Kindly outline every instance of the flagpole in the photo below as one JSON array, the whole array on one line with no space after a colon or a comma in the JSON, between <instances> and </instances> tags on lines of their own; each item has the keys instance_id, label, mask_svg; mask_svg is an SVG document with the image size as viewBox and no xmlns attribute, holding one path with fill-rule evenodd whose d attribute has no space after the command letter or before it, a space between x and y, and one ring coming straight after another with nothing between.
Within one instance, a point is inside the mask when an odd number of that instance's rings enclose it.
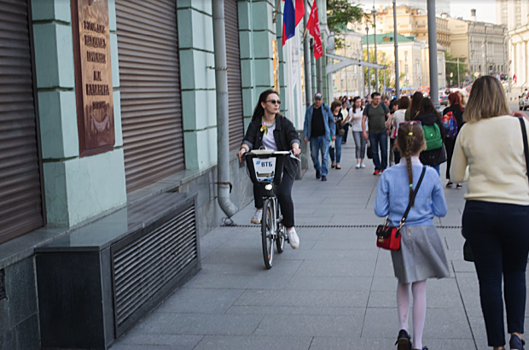
<instances>
[{"instance_id":1,"label":"flagpole","mask_svg":"<svg viewBox=\"0 0 529 350\"><path fill-rule=\"evenodd\" d=\"M304 40L304 69L305 87L306 103L306 107L309 107L312 103L312 96L311 75L310 52L309 42L306 40ZM303 20L305 28L307 27L308 17L310 16L310 12L306 10ZM307 29L306 28L305 32L306 34Z\"/></svg>"},{"instance_id":2,"label":"flagpole","mask_svg":"<svg viewBox=\"0 0 529 350\"><path fill-rule=\"evenodd\" d=\"M281 0L278 0L276 5L276 9L275 14L273 19L273 23L275 23L276 22L276 18L278 14L279 9L279 5Z\"/></svg>"},{"instance_id":3,"label":"flagpole","mask_svg":"<svg viewBox=\"0 0 529 350\"><path fill-rule=\"evenodd\" d=\"M308 29L306 25L306 23L304 23L305 27L305 28L302 38L302 43L304 43L305 37ZM311 6L310 1L307 0L307 4L308 4L310 9L312 9L312 4ZM309 15L310 17L310 14Z\"/></svg>"}]
</instances>

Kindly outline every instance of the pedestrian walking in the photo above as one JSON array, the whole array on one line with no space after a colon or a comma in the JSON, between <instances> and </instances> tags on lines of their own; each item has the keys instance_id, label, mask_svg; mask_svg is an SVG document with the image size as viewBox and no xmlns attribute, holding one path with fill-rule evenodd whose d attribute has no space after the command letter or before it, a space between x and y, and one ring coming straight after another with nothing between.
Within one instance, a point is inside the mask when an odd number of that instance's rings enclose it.
<instances>
[{"instance_id":1,"label":"pedestrian walking","mask_svg":"<svg viewBox=\"0 0 529 350\"><path fill-rule=\"evenodd\" d=\"M349 115L345 119L341 111L343 107L339 101L333 101L331 105L331 109L335 125L336 135L336 140L330 144L334 144L334 147L329 147L329 153L331 160L331 168L341 169L340 163L341 159L342 144L342 140L346 132L344 127L349 119Z\"/></svg>"},{"instance_id":2,"label":"pedestrian walking","mask_svg":"<svg viewBox=\"0 0 529 350\"><path fill-rule=\"evenodd\" d=\"M463 113L464 109L461 102L459 93L451 93L448 97L449 105L451 105L443 110L443 124L445 131L445 136L444 140L447 156L447 160L446 177L448 181L446 187L450 189L453 185L450 174L450 169L453 152L457 136L459 131L463 125ZM462 185L459 183L456 184L456 189L461 189Z\"/></svg>"},{"instance_id":3,"label":"pedestrian walking","mask_svg":"<svg viewBox=\"0 0 529 350\"><path fill-rule=\"evenodd\" d=\"M399 227L404 212L411 200L415 189L418 193L401 230L401 250L391 251L394 273L398 280L396 296L400 331L397 338L398 350L424 349L422 341L427 309L426 296L426 280L430 278L443 278L449 276L449 270L443 244L435 227L433 221L434 216L443 217L447 214L447 207L440 178L434 170L429 167L425 167L419 160L419 155L426 146L422 129L419 123L415 122L401 123L398 131L397 146L403 156L400 162L383 173L379 182L375 204L375 214L381 217L387 217L393 227ZM413 343L411 340L408 323L408 319L410 303L410 288L413 295ZM425 174L419 189L417 184L424 168ZM408 196L402 195L409 192Z\"/></svg>"},{"instance_id":4,"label":"pedestrian walking","mask_svg":"<svg viewBox=\"0 0 529 350\"><path fill-rule=\"evenodd\" d=\"M322 94L316 92L313 105L309 106L306 111L304 123L304 142L310 142L311 156L316 173L316 179L321 179L321 181L327 181L328 169L328 164L329 142L336 139L335 134L336 132L334 120L329 106L322 102ZM320 162L321 155L321 164Z\"/></svg>"},{"instance_id":5,"label":"pedestrian walking","mask_svg":"<svg viewBox=\"0 0 529 350\"><path fill-rule=\"evenodd\" d=\"M254 110L252 120L249 125L238 154L239 162L241 162L244 154L252 150L260 149L262 147L276 151L291 151L297 157L300 153L300 142L298 134L292 122L279 113L279 109L281 102L278 94L275 90L269 89L260 94L258 103ZM290 241L291 247L295 249L299 247L299 239L294 226L294 206L292 198L292 189L298 170L298 162L291 158L286 158L284 167L285 169L281 183L276 190L277 196L283 217L282 223L287 229L287 234ZM262 219L264 189L255 183L253 188L256 211L251 220L252 224L260 224Z\"/></svg>"},{"instance_id":6,"label":"pedestrian walking","mask_svg":"<svg viewBox=\"0 0 529 350\"><path fill-rule=\"evenodd\" d=\"M344 96L342 100L342 104L341 109L340 111L343 117L343 120L346 120L345 125L344 123L343 128L345 132L342 138L342 144L346 144L347 143L347 139L349 127L349 108L347 107L347 103L348 101L346 96Z\"/></svg>"},{"instance_id":7,"label":"pedestrian walking","mask_svg":"<svg viewBox=\"0 0 529 350\"><path fill-rule=\"evenodd\" d=\"M529 219L529 186L522 134L523 127L529 134L529 123L523 118L512 117L503 88L499 80L491 76L483 76L475 81L463 117L466 123L461 129L456 140L450 171L452 181L459 182L468 181L465 206L462 219L463 232L472 251L479 284L481 305L486 328L488 344L496 350L504 349L505 341L503 296L507 315L507 330L511 335L509 343L511 349L524 350L523 338L526 304L526 270L529 247L529 236L527 226Z\"/></svg>"},{"instance_id":8,"label":"pedestrian walking","mask_svg":"<svg viewBox=\"0 0 529 350\"><path fill-rule=\"evenodd\" d=\"M373 155L373 160L375 168L373 175L378 175L384 171L387 167L388 159L388 139L387 130L388 130L386 122L389 117L389 110L387 106L381 102L381 95L377 91L371 94L372 99L372 103L365 108L363 112L362 126L364 139L369 140ZM365 124L368 119L369 135L366 129ZM379 148L380 150L380 157L379 154Z\"/></svg>"},{"instance_id":9,"label":"pedestrian walking","mask_svg":"<svg viewBox=\"0 0 529 350\"><path fill-rule=\"evenodd\" d=\"M430 98L423 98L421 102L419 113L417 115L414 120L421 122L424 131L426 131L424 134L427 147L420 155L420 159L423 164L433 167L440 176L440 164L447 161L446 150L443 141L445 137L444 129L441 116L437 111Z\"/></svg>"},{"instance_id":10,"label":"pedestrian walking","mask_svg":"<svg viewBox=\"0 0 529 350\"><path fill-rule=\"evenodd\" d=\"M410 103L410 99L406 96L402 96L398 102L398 109L393 115L391 122L393 126L394 131L393 138L394 141L391 148L394 154L394 160L396 165L400 162L401 156L397 146L396 147L396 142L398 135L398 129L399 125L405 121L405 115L406 111L409 107Z\"/></svg>"},{"instance_id":11,"label":"pedestrian walking","mask_svg":"<svg viewBox=\"0 0 529 350\"><path fill-rule=\"evenodd\" d=\"M363 108L362 104L362 100L358 97L354 97L353 104L349 112L351 123L352 132L355 144L356 161L357 161L355 169L365 168L364 160L365 156L366 146L367 141L364 138L362 133L363 133L362 123L364 106ZM368 131L367 125L363 124L366 128L366 131Z\"/></svg>"},{"instance_id":12,"label":"pedestrian walking","mask_svg":"<svg viewBox=\"0 0 529 350\"><path fill-rule=\"evenodd\" d=\"M405 121L409 121L414 120L414 119L418 114L420 110L420 106L422 101L424 97L422 93L418 92L416 92L412 95L411 99L411 103L410 106L406 111L405 116Z\"/></svg>"}]
</instances>

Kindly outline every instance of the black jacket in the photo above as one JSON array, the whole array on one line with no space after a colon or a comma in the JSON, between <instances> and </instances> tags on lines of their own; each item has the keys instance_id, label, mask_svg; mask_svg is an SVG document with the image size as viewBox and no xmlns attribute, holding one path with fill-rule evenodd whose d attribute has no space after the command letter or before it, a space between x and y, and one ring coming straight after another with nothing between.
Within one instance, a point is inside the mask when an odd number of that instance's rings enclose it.
<instances>
[{"instance_id":1,"label":"black jacket","mask_svg":"<svg viewBox=\"0 0 529 350\"><path fill-rule=\"evenodd\" d=\"M301 145L298 134L292 122L283 116L277 114L276 119L276 126L274 132L274 137L278 151L291 151L293 142ZM242 143L248 145L252 149L259 149L262 145L263 132L260 131L262 124L262 119L258 118L250 123ZM294 180L298 171L298 161L289 157L285 163L285 170Z\"/></svg>"},{"instance_id":2,"label":"black jacket","mask_svg":"<svg viewBox=\"0 0 529 350\"><path fill-rule=\"evenodd\" d=\"M433 150L421 152L419 159L423 164L432 166L436 166L446 161L447 159L446 150L444 145L445 133L444 127L442 123L439 119L438 114L434 113L428 113L430 114L419 115L413 119L419 121L424 125L430 125L437 124L439 128L441 133L441 137L443 141L443 145L441 148Z\"/></svg>"}]
</instances>

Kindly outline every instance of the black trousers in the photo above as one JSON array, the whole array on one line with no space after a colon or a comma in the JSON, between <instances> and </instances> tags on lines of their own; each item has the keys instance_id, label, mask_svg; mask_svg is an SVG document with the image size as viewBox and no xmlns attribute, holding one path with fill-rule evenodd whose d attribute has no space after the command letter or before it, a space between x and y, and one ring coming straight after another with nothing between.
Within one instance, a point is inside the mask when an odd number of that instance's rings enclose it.
<instances>
[{"instance_id":1,"label":"black trousers","mask_svg":"<svg viewBox=\"0 0 529 350\"><path fill-rule=\"evenodd\" d=\"M505 345L502 287L502 276L503 280L508 333L524 333L524 326L526 298L526 269L529 247L529 206L525 206L479 201L467 201L462 218L464 236L466 237L474 256L474 262L479 282L481 305L487 332L488 345L496 347Z\"/></svg>"},{"instance_id":2,"label":"black trousers","mask_svg":"<svg viewBox=\"0 0 529 350\"><path fill-rule=\"evenodd\" d=\"M444 139L445 149L446 147L447 159L446 178L450 180L450 172L451 160L452 158L456 140L448 137Z\"/></svg>"},{"instance_id":3,"label":"black trousers","mask_svg":"<svg viewBox=\"0 0 529 350\"><path fill-rule=\"evenodd\" d=\"M292 190L294 179L286 172L284 172L282 181L280 185L276 189L276 193L280 207L281 212L283 216L282 224L287 228L294 227L294 206L292 198ZM263 188L259 185L254 185L254 199L256 208L263 208L264 203L263 200L264 192Z\"/></svg>"}]
</instances>

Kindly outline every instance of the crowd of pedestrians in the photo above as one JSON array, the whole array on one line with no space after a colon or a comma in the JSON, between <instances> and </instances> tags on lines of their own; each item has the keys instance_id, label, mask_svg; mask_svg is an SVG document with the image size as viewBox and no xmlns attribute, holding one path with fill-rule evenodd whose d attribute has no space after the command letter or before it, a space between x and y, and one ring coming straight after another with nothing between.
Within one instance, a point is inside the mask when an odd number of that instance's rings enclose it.
<instances>
[{"instance_id":1,"label":"crowd of pedestrians","mask_svg":"<svg viewBox=\"0 0 529 350\"><path fill-rule=\"evenodd\" d=\"M330 156L330 168L341 169L342 144L347 143L347 135L350 128L355 144L356 169L366 169L365 156L373 159L373 175L380 176L374 210L378 216L385 217L389 225L400 228L400 249L390 252L397 281L396 296L399 326L396 345L398 350L427 350L422 339L427 310L426 281L432 278L440 279L450 275L446 254L433 222L434 216L444 217L447 209L439 166L446 161L446 188L462 189L462 182L467 182L466 202L462 220L462 230L472 254L479 282L481 304L486 327L488 343L495 350L505 349L504 316L504 301L507 315L507 330L511 335L509 342L510 350L524 350L523 338L526 304L526 269L529 252L529 164L528 146L524 144L522 135L529 132L529 123L522 112L510 112L502 85L495 77L485 76L475 80L468 105L458 93L448 95L449 106L440 113L430 98L420 92L392 100L375 91L367 101L359 97L337 99L327 106L320 92L315 95L313 104L306 109L302 139L309 145L317 180L328 181ZM262 94L238 156L262 145L299 154L299 141L292 124L278 113L280 98L274 90ZM294 207L291 195L293 181L297 165L288 163L287 180L278 190L278 196L293 249L300 245L294 226ZM258 223L262 214L262 199L255 189L256 214L251 222ZM410 305L412 310L413 327L411 332L408 324ZM266 130L274 132L267 136Z\"/></svg>"}]
</instances>

